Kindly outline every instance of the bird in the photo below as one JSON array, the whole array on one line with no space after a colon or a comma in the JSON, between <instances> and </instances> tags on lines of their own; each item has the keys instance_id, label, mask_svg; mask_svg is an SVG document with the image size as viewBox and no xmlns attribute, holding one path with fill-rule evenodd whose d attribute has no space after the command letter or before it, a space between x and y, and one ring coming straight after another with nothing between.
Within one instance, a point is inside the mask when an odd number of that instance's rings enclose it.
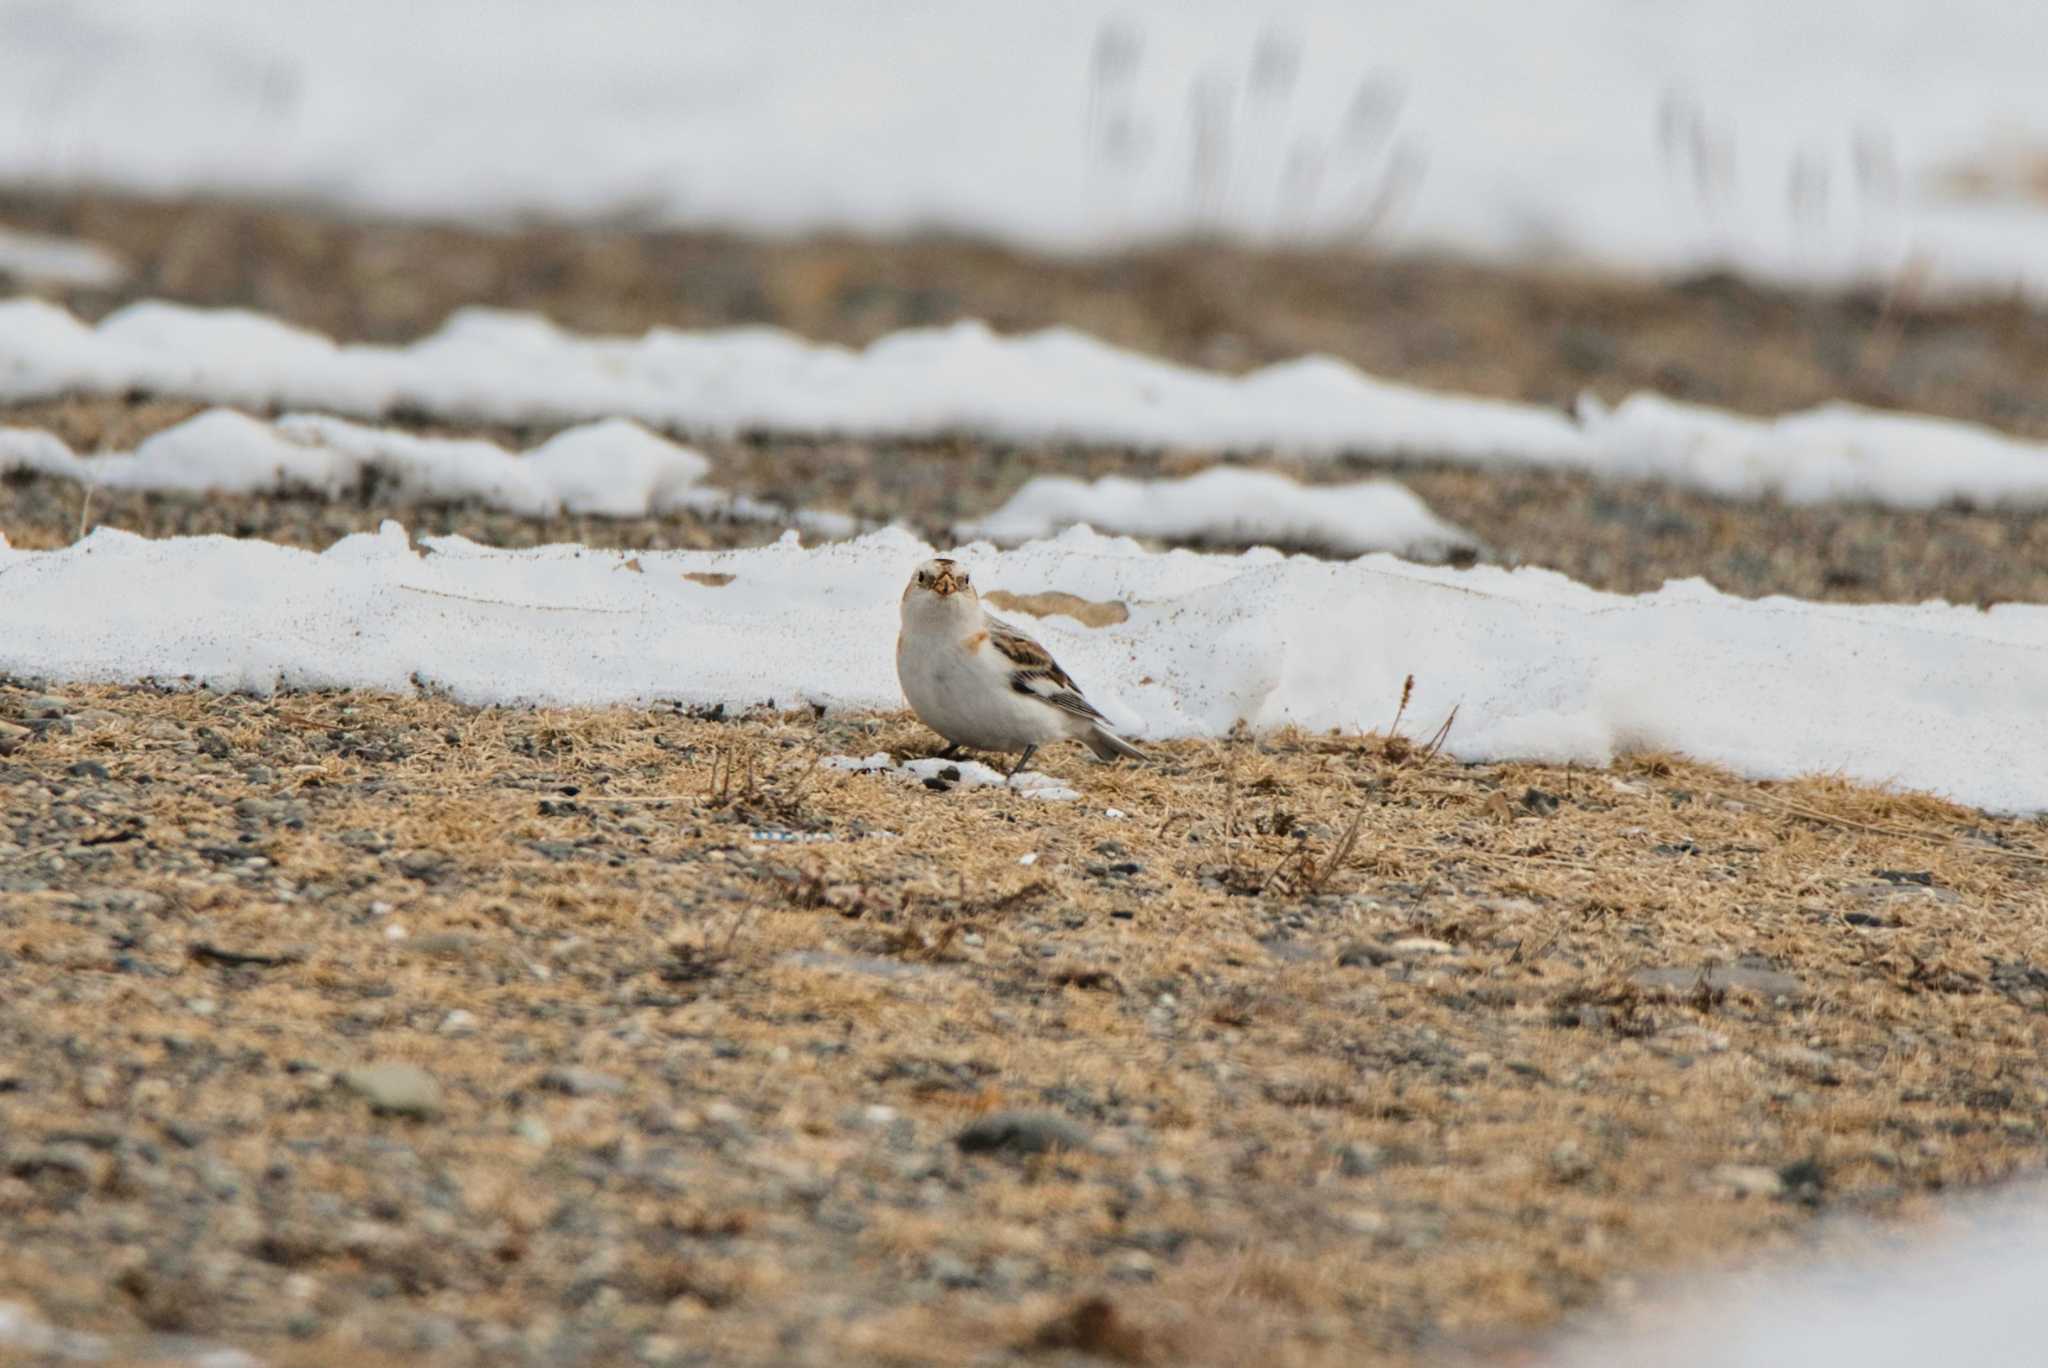
<instances>
[{"instance_id":1,"label":"bird","mask_svg":"<svg viewBox=\"0 0 2048 1368\"><path fill-rule=\"evenodd\" d=\"M1019 755L1008 776L1020 774L1042 745L1064 739L1080 740L1105 762L1120 757L1144 760L1144 753L1117 734L1072 679L1035 639L986 612L964 566L952 559L937 558L920 563L903 593L896 662L901 687L916 716L948 742L940 757L953 758L964 748Z\"/></svg>"}]
</instances>

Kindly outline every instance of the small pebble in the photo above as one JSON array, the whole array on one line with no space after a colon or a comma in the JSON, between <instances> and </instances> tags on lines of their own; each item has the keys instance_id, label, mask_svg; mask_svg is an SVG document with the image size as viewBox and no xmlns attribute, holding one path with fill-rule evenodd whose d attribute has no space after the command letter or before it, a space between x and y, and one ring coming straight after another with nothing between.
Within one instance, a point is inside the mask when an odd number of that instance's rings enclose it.
<instances>
[{"instance_id":1,"label":"small pebble","mask_svg":"<svg viewBox=\"0 0 2048 1368\"><path fill-rule=\"evenodd\" d=\"M1069 1120L1052 1113L1007 1111L980 1118L955 1135L955 1143L964 1153L999 1153L1011 1155L1033 1155L1061 1149L1080 1150L1088 1147L1089 1135Z\"/></svg>"},{"instance_id":2,"label":"small pebble","mask_svg":"<svg viewBox=\"0 0 2048 1368\"><path fill-rule=\"evenodd\" d=\"M383 1062L343 1072L339 1078L344 1086L364 1097L375 1112L418 1118L432 1118L443 1112L444 1100L441 1086L431 1073L415 1065L397 1062Z\"/></svg>"}]
</instances>

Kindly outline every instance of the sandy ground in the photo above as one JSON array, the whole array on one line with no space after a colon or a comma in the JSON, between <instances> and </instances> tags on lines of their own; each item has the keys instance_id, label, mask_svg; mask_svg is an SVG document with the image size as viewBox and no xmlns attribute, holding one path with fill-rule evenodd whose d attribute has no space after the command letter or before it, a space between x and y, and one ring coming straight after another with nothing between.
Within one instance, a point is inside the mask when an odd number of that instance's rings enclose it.
<instances>
[{"instance_id":1,"label":"sandy ground","mask_svg":"<svg viewBox=\"0 0 2048 1368\"><path fill-rule=\"evenodd\" d=\"M244 698L0 682L0 1353L40 1362L64 1343L5 1338L10 1315L112 1338L86 1346L134 1363L221 1343L290 1362L1529 1363L1545 1333L1616 1304L1654 1275L1801 1247L1823 1212L1911 1217L1930 1196L2038 1169L2048 1155L2048 827L1823 781L1758 785L1657 755L1595 773L1426 759L1434 718L1402 720L1403 741L1295 736L1167 746L1148 768L1046 757L1078 801L835 771L823 756L926 753L933 740L907 717L694 718L668 710L532 713L366 694ZM1037 262L969 244L760 243L620 230L483 232L338 221L277 209L12 196L0 219L108 242L137 267L125 290L61 296L88 316L147 295L264 308L350 338L412 338L465 302L538 308L577 328L772 321L845 342L970 314L1013 328L1061 321L1170 356L1231 368L1318 348L1419 383L1550 401L1641 386L1765 413L1845 395L2047 433L2048 320L2015 307L1796 297L1708 279L1669 289L1355 256L1259 257L1204 246L1099 262ZM2048 519L1967 511L1798 510L1551 476L1483 477L1424 465L1401 476L1498 554L1626 591L1697 573L1732 591L1850 599L2048 600ZM711 446L721 485L942 531L1040 473L1187 468L1170 453L775 441ZM138 498L20 479L0 484L0 527L17 546L63 545L91 524L323 544L395 513L375 500ZM459 506L399 510L415 531L630 546L744 545L773 529L688 519L535 521ZM192 409L143 394L0 410L84 447L127 446Z\"/></svg>"}]
</instances>

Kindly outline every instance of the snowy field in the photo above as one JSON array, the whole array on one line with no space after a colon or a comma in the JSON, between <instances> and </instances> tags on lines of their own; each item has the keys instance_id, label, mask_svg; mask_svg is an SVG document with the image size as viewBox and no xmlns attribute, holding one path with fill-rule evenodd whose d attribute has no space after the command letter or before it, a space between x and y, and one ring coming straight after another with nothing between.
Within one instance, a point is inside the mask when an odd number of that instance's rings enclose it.
<instances>
[{"instance_id":1,"label":"snowy field","mask_svg":"<svg viewBox=\"0 0 2048 1368\"><path fill-rule=\"evenodd\" d=\"M1822 283L1864 278L1928 289L2048 290L2048 242L2038 174L2048 119L2039 55L2048 45L2048 8L2005 0L1860 5L1848 0L1502 0L1448 7L1420 0L1275 6L1094 0L906 6L775 0L744 6L373 1L347 6L254 6L227 0L113 0L65 5L16 0L0 8L10 79L0 83L0 176L52 184L275 195L399 213L486 217L534 213L773 231L953 229L1063 250L1213 230L1256 241L1332 241L1452 249L1485 257L1667 272L1723 264L1769 277Z\"/></svg>"}]
</instances>

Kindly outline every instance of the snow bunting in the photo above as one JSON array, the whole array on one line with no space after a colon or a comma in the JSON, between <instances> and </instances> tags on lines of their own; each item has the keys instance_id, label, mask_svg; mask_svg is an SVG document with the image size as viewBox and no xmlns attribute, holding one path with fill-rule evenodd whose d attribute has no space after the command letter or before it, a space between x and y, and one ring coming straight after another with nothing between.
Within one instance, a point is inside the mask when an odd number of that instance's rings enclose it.
<instances>
[{"instance_id":1,"label":"snow bunting","mask_svg":"<svg viewBox=\"0 0 2048 1368\"><path fill-rule=\"evenodd\" d=\"M1063 739L1081 740L1103 761L1122 756L1143 759L1143 753L1114 733L1071 678L1034 639L986 613L964 567L942 557L920 564L903 594L896 666L902 688L915 714L949 743L941 754L950 757L963 748L1021 754L1010 774L1021 772L1041 745Z\"/></svg>"}]
</instances>

